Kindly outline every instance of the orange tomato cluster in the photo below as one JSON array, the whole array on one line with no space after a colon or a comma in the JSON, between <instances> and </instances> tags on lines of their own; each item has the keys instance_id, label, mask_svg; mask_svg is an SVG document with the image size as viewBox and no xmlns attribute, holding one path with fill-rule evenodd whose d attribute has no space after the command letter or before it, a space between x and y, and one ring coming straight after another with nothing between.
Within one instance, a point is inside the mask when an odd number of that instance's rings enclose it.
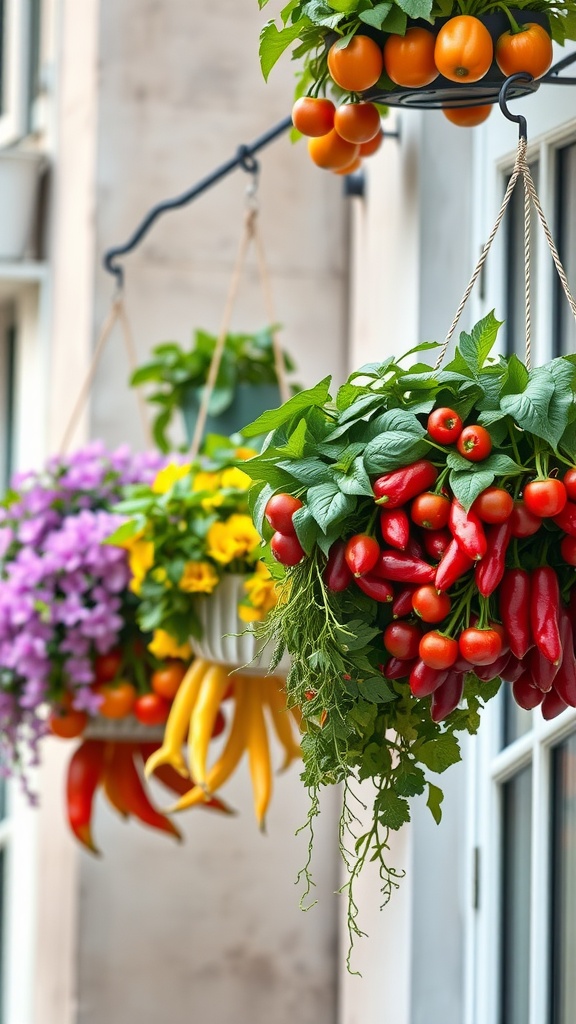
<instances>
[{"instance_id":1,"label":"orange tomato cluster","mask_svg":"<svg viewBox=\"0 0 576 1024\"><path fill-rule=\"evenodd\" d=\"M383 139L380 114L376 106L369 102L345 103L337 108L331 100L325 98L301 97L294 105L292 112L293 122L298 131L309 137L308 146L310 157L317 166L344 176L359 169L362 159L371 155L379 149Z\"/></svg>"}]
</instances>

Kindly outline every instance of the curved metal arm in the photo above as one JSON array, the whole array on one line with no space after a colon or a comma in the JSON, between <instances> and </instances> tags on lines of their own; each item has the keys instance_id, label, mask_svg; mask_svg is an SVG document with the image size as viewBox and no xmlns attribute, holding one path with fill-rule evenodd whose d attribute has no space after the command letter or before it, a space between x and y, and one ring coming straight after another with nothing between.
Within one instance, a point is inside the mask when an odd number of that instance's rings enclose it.
<instances>
[{"instance_id":1,"label":"curved metal arm","mask_svg":"<svg viewBox=\"0 0 576 1024\"><path fill-rule=\"evenodd\" d=\"M532 82L534 77L524 72L519 72L507 78L501 87L499 95L499 105L502 112L507 119L519 125L519 138L527 141L527 122L525 116L512 114L507 105L508 92L511 85L515 82L520 80Z\"/></svg>"},{"instance_id":2,"label":"curved metal arm","mask_svg":"<svg viewBox=\"0 0 576 1024\"><path fill-rule=\"evenodd\" d=\"M155 205L149 212L125 244L107 250L103 257L104 268L116 278L118 289L122 288L124 280L124 272L122 266L117 262L117 258L133 250L148 231L157 218L165 212L185 206L236 168L240 168L255 175L258 171L258 164L253 155L286 131L293 123L289 115L250 144L239 147L236 156L218 167L214 172L202 179L190 189L181 195Z\"/></svg>"}]
</instances>

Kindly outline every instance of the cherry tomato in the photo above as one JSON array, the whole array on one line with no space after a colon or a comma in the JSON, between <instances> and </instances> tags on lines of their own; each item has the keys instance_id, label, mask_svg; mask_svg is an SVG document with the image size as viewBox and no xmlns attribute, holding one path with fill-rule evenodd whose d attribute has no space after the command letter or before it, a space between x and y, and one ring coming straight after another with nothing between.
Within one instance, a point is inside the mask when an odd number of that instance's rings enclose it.
<instances>
[{"instance_id":1,"label":"cherry tomato","mask_svg":"<svg viewBox=\"0 0 576 1024\"><path fill-rule=\"evenodd\" d=\"M345 103L337 108L334 119L334 127L340 136L347 141L356 144L362 144L368 142L378 134L381 128L381 117L377 107L373 103L365 102L363 103Z\"/></svg>"},{"instance_id":2,"label":"cherry tomato","mask_svg":"<svg viewBox=\"0 0 576 1024\"><path fill-rule=\"evenodd\" d=\"M493 44L489 31L479 19L468 15L461 15L452 18L442 26L436 37L434 59L439 72L450 81L472 83L479 81L488 71L493 61Z\"/></svg>"},{"instance_id":3,"label":"cherry tomato","mask_svg":"<svg viewBox=\"0 0 576 1024\"><path fill-rule=\"evenodd\" d=\"M499 524L508 520L512 513L514 506L514 501L511 495L505 489L494 487L489 487L484 490L474 502L472 508L483 522L494 524Z\"/></svg>"},{"instance_id":4,"label":"cherry tomato","mask_svg":"<svg viewBox=\"0 0 576 1024\"><path fill-rule=\"evenodd\" d=\"M563 478L563 482L569 499L576 500L576 467L568 469Z\"/></svg>"},{"instance_id":5,"label":"cherry tomato","mask_svg":"<svg viewBox=\"0 0 576 1024\"><path fill-rule=\"evenodd\" d=\"M424 621L428 623L437 623L442 621L449 613L451 609L451 601L449 597L446 593L439 593L433 585L424 585L416 589L412 596L412 607L415 613Z\"/></svg>"},{"instance_id":6,"label":"cherry tomato","mask_svg":"<svg viewBox=\"0 0 576 1024\"><path fill-rule=\"evenodd\" d=\"M419 648L422 632L418 625L403 621L396 621L389 624L383 634L384 647L394 657L400 660L412 660L418 657Z\"/></svg>"},{"instance_id":7,"label":"cherry tomato","mask_svg":"<svg viewBox=\"0 0 576 1024\"><path fill-rule=\"evenodd\" d=\"M523 497L526 506L533 514L542 518L550 518L559 514L566 504L568 496L563 482L554 478L548 478L532 481L524 488Z\"/></svg>"},{"instance_id":8,"label":"cherry tomato","mask_svg":"<svg viewBox=\"0 0 576 1024\"><path fill-rule=\"evenodd\" d=\"M443 114L453 125L464 127L474 127L484 122L490 115L492 111L492 105L480 105L472 107L443 108Z\"/></svg>"},{"instance_id":9,"label":"cherry tomato","mask_svg":"<svg viewBox=\"0 0 576 1024\"><path fill-rule=\"evenodd\" d=\"M122 652L118 649L113 649L110 652L96 656L94 663L95 678L97 683L105 683L110 682L115 679L120 670L122 662Z\"/></svg>"},{"instance_id":10,"label":"cherry tomato","mask_svg":"<svg viewBox=\"0 0 576 1024\"><path fill-rule=\"evenodd\" d=\"M134 715L138 721L145 725L152 726L163 725L166 721L170 711L170 702L163 697L156 693L150 693L137 697L134 702L132 710Z\"/></svg>"},{"instance_id":11,"label":"cherry tomato","mask_svg":"<svg viewBox=\"0 0 576 1024\"><path fill-rule=\"evenodd\" d=\"M107 683L99 685L95 688L97 693L101 695L103 699L98 710L99 714L109 719L120 719L126 717L132 710L137 694L135 687L128 680L119 680L116 684Z\"/></svg>"},{"instance_id":12,"label":"cherry tomato","mask_svg":"<svg viewBox=\"0 0 576 1024\"><path fill-rule=\"evenodd\" d=\"M279 493L272 496L267 503L265 509L265 517L272 528L288 537L295 534L292 518L295 512L302 507L302 503L299 499L288 493Z\"/></svg>"},{"instance_id":13,"label":"cherry tomato","mask_svg":"<svg viewBox=\"0 0 576 1024\"><path fill-rule=\"evenodd\" d=\"M516 500L510 517L512 536L516 538L525 538L534 535L541 528L542 524L541 518L532 513L522 500Z\"/></svg>"},{"instance_id":14,"label":"cherry tomato","mask_svg":"<svg viewBox=\"0 0 576 1024\"><path fill-rule=\"evenodd\" d=\"M378 560L380 553L380 548L378 543L372 536L365 534L357 534L350 538L346 544L345 555L346 563L356 578L370 572L375 566Z\"/></svg>"},{"instance_id":15,"label":"cherry tomato","mask_svg":"<svg viewBox=\"0 0 576 1024\"><path fill-rule=\"evenodd\" d=\"M305 553L298 539L295 535L286 535L278 531L273 536L270 543L271 551L275 559L285 566L289 567L297 565L305 557Z\"/></svg>"},{"instance_id":16,"label":"cherry tomato","mask_svg":"<svg viewBox=\"0 0 576 1024\"><path fill-rule=\"evenodd\" d=\"M489 624L491 629L499 634L501 641L501 649L500 656L504 655L510 652L509 639L508 634L505 628L502 624L492 621Z\"/></svg>"},{"instance_id":17,"label":"cherry tomato","mask_svg":"<svg viewBox=\"0 0 576 1024\"><path fill-rule=\"evenodd\" d=\"M451 502L446 496L429 492L423 492L414 499L411 508L411 519L419 526L427 530L439 530L447 525L450 511Z\"/></svg>"},{"instance_id":18,"label":"cherry tomato","mask_svg":"<svg viewBox=\"0 0 576 1024\"><path fill-rule=\"evenodd\" d=\"M362 165L362 160L358 155L352 162L352 163L342 168L336 169L332 171L333 174L339 176L345 176L354 173L359 170Z\"/></svg>"},{"instance_id":19,"label":"cherry tomato","mask_svg":"<svg viewBox=\"0 0 576 1024\"><path fill-rule=\"evenodd\" d=\"M84 731L88 723L88 716L85 712L76 710L69 708L61 707L63 708L56 708L51 714L48 721L50 732L57 737L68 739L75 738L81 735Z\"/></svg>"},{"instance_id":20,"label":"cherry tomato","mask_svg":"<svg viewBox=\"0 0 576 1024\"><path fill-rule=\"evenodd\" d=\"M369 37L361 34L355 34L344 47L338 41L330 48L327 59L329 72L334 82L347 92L361 92L376 84L382 73L383 67L383 57L381 47Z\"/></svg>"},{"instance_id":21,"label":"cherry tomato","mask_svg":"<svg viewBox=\"0 0 576 1024\"><path fill-rule=\"evenodd\" d=\"M544 75L552 63L553 51L551 38L545 28L538 24L530 22L521 26L519 32L514 32L510 29L499 36L495 46L495 59L502 73L507 77L519 72L527 72L536 80Z\"/></svg>"},{"instance_id":22,"label":"cherry tomato","mask_svg":"<svg viewBox=\"0 0 576 1024\"><path fill-rule=\"evenodd\" d=\"M560 550L563 560L569 565L576 566L576 537L566 535L563 539L560 546Z\"/></svg>"},{"instance_id":23,"label":"cherry tomato","mask_svg":"<svg viewBox=\"0 0 576 1024\"><path fill-rule=\"evenodd\" d=\"M490 665L499 657L502 651L502 641L498 632L494 628L482 629L475 627L469 627L462 632L458 644L461 656L474 665Z\"/></svg>"},{"instance_id":24,"label":"cherry tomato","mask_svg":"<svg viewBox=\"0 0 576 1024\"><path fill-rule=\"evenodd\" d=\"M480 425L470 425L463 429L457 441L457 449L461 455L471 461L477 462L486 459L490 454L492 447L492 441L490 435L486 429Z\"/></svg>"},{"instance_id":25,"label":"cherry tomato","mask_svg":"<svg viewBox=\"0 0 576 1024\"><path fill-rule=\"evenodd\" d=\"M439 561L444 554L452 540L452 536L449 531L444 530L426 530L422 537L425 550L430 557L435 561Z\"/></svg>"},{"instance_id":26,"label":"cherry tomato","mask_svg":"<svg viewBox=\"0 0 576 1024\"><path fill-rule=\"evenodd\" d=\"M419 649L420 658L429 668L440 669L446 669L452 667L458 656L458 644L455 640L435 631L425 633L420 642Z\"/></svg>"},{"instance_id":27,"label":"cherry tomato","mask_svg":"<svg viewBox=\"0 0 576 1024\"><path fill-rule=\"evenodd\" d=\"M292 111L292 120L296 129L304 135L310 137L320 137L331 131L334 126L335 105L327 98L300 97L294 104Z\"/></svg>"},{"instance_id":28,"label":"cherry tomato","mask_svg":"<svg viewBox=\"0 0 576 1024\"><path fill-rule=\"evenodd\" d=\"M342 139L333 128L329 133L318 138L311 138L308 142L309 155L315 164L323 169L336 170L349 166L359 154L359 146Z\"/></svg>"},{"instance_id":29,"label":"cherry tomato","mask_svg":"<svg viewBox=\"0 0 576 1024\"><path fill-rule=\"evenodd\" d=\"M434 61L435 38L434 34L426 29L418 27L410 27L403 36L393 34L389 36L385 43L383 52L385 69L388 76L395 84L406 87L414 88L428 85L436 79L439 73Z\"/></svg>"},{"instance_id":30,"label":"cherry tomato","mask_svg":"<svg viewBox=\"0 0 576 1024\"><path fill-rule=\"evenodd\" d=\"M180 660L169 660L166 664L152 674L150 681L151 687L155 694L169 701L173 700L186 673L186 667Z\"/></svg>"},{"instance_id":31,"label":"cherry tomato","mask_svg":"<svg viewBox=\"0 0 576 1024\"><path fill-rule=\"evenodd\" d=\"M380 130L370 141L360 144L359 155L362 158L370 156L377 152L382 144L384 137L383 129Z\"/></svg>"},{"instance_id":32,"label":"cherry tomato","mask_svg":"<svg viewBox=\"0 0 576 1024\"><path fill-rule=\"evenodd\" d=\"M446 407L433 410L430 414L427 421L427 430L433 440L441 444L451 444L456 442L462 430L462 421L459 415L453 410Z\"/></svg>"}]
</instances>

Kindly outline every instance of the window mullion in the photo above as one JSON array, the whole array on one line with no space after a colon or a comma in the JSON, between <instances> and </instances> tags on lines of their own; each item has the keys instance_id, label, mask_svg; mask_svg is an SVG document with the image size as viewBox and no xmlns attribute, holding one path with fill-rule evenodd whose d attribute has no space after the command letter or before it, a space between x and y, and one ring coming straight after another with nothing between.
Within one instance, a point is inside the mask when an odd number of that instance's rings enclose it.
<instances>
[{"instance_id":1,"label":"window mullion","mask_svg":"<svg viewBox=\"0 0 576 1024\"><path fill-rule=\"evenodd\" d=\"M540 1024L547 1020L548 994L549 929L550 925L549 900L550 896L549 873L550 847L549 839L550 805L550 749L541 742L540 716L536 716L540 720L533 733L532 843L531 910L530 989L530 1024Z\"/></svg>"}]
</instances>

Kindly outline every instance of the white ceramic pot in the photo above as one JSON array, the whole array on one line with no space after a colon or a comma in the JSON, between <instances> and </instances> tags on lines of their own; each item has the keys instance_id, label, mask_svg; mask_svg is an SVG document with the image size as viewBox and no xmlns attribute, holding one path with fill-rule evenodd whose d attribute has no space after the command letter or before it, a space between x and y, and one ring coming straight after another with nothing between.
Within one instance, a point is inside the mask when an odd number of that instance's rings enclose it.
<instances>
[{"instance_id":1,"label":"white ceramic pot","mask_svg":"<svg viewBox=\"0 0 576 1024\"><path fill-rule=\"evenodd\" d=\"M246 596L243 586L246 576L225 573L213 594L199 597L195 606L202 626L203 634L200 640L191 638L190 643L196 655L210 661L244 669L247 674L267 674L273 653L273 644L263 647L254 634L253 626L243 622L238 615L238 604ZM274 670L274 675L286 676L290 667L290 657L285 652L280 663Z\"/></svg>"},{"instance_id":2,"label":"white ceramic pot","mask_svg":"<svg viewBox=\"0 0 576 1024\"><path fill-rule=\"evenodd\" d=\"M39 175L45 160L44 154L32 151L12 150L0 150L0 260L5 261L20 260L27 255L31 238L37 207Z\"/></svg>"}]
</instances>

